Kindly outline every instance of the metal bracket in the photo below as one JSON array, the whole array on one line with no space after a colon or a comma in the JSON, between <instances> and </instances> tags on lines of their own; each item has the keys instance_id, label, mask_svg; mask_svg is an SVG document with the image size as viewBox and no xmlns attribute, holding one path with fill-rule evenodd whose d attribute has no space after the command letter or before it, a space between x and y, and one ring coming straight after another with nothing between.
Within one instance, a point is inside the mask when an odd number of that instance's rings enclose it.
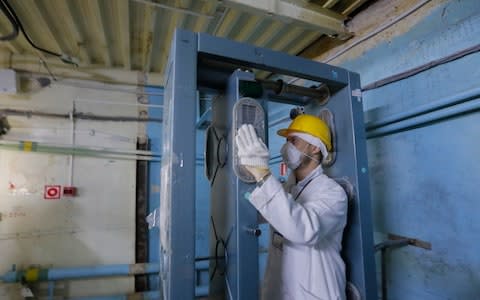
<instances>
[{"instance_id":1,"label":"metal bracket","mask_svg":"<svg viewBox=\"0 0 480 300\"><path fill-rule=\"evenodd\" d=\"M421 248L428 250L432 250L432 248L431 243L417 239L408 237L406 237L389 233L388 235L388 239L393 241L404 240L404 239L408 240L408 245L409 245Z\"/></svg>"},{"instance_id":2,"label":"metal bracket","mask_svg":"<svg viewBox=\"0 0 480 300\"><path fill-rule=\"evenodd\" d=\"M375 245L375 251L381 251L381 267L382 297L383 300L387 300L387 282L386 273L387 268L386 261L386 253L388 249L398 248L410 245L428 250L432 250L431 243L417 239L397 235L389 233L388 236L388 240Z\"/></svg>"},{"instance_id":3,"label":"metal bracket","mask_svg":"<svg viewBox=\"0 0 480 300\"><path fill-rule=\"evenodd\" d=\"M388 236L388 240L375 245L375 251L381 251L392 248L397 248L409 245L421 248L428 250L432 250L431 243L424 241L418 239L400 236L389 233Z\"/></svg>"}]
</instances>

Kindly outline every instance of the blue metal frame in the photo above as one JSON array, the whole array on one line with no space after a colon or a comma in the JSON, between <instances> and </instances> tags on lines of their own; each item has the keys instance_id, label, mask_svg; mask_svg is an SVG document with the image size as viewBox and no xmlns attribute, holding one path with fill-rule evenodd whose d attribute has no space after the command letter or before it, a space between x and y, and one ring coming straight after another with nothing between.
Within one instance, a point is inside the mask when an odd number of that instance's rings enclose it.
<instances>
[{"instance_id":1,"label":"blue metal frame","mask_svg":"<svg viewBox=\"0 0 480 300\"><path fill-rule=\"evenodd\" d=\"M164 121L164 148L162 172L162 194L163 216L167 222L159 226L167 233L166 245L162 245L163 269L162 275L166 299L192 299L194 283L193 277L194 229L194 183L195 123L195 102L197 89L212 89L228 91L228 87L236 86L228 83L235 70L243 68L256 68L284 75L289 75L327 84L332 94L330 101L324 106L313 104L306 107L307 112L315 114L325 107L331 110L337 119L336 125L337 141L337 163L324 171L334 178L346 178L354 187L354 196L350 205L348 226L345 231L343 255L347 268L347 279L357 287L363 299L376 299L377 295L370 200L362 102L361 96L354 96L353 91L360 89L359 75L344 69L265 49L255 47L203 34L196 34L177 29L174 39L167 74ZM239 289L247 285L253 294L247 299L255 299L258 294L256 276L248 276L247 269L234 274ZM229 250L229 260L232 260L231 253L240 253L232 259L237 260L249 255L240 251L241 245L237 243L235 250ZM238 294L232 293L230 298L239 299Z\"/></svg>"},{"instance_id":2,"label":"blue metal frame","mask_svg":"<svg viewBox=\"0 0 480 300\"><path fill-rule=\"evenodd\" d=\"M217 173L211 187L211 211L212 225L216 227L215 231L211 229L210 252L212 257L219 254L226 257L219 267L219 260L212 261L210 270L217 268L210 287L210 296L214 298L225 295L227 299L249 299L253 300L258 298L258 238L251 234L249 230L257 227L257 211L245 198L245 193L252 190L252 184L244 183L236 176L231 161L232 154L230 150L228 154L228 162L224 167L218 168ZM239 92L239 80L254 81L253 74L240 71L235 71L229 79L225 97L212 106L212 125L218 133L226 137L228 149L233 149L234 138L232 130L232 113L234 105L241 96ZM223 242L219 245L226 248L217 253L219 242ZM221 273L220 267L225 267L225 274Z\"/></svg>"},{"instance_id":3,"label":"blue metal frame","mask_svg":"<svg viewBox=\"0 0 480 300\"><path fill-rule=\"evenodd\" d=\"M161 181L160 226L160 266L161 286L165 300L193 299L195 295L195 266L194 262L195 254L195 186L196 112L195 101L197 93L196 58L196 34L184 31L176 31L167 67L164 99L162 172Z\"/></svg>"},{"instance_id":4,"label":"blue metal frame","mask_svg":"<svg viewBox=\"0 0 480 300\"><path fill-rule=\"evenodd\" d=\"M148 166L149 189L148 192L148 214L153 213L155 209L158 209L160 202L161 162L151 161ZM161 153L162 145L162 123L154 122L149 122L146 127L148 137L151 151L157 153ZM159 263L159 230L158 226L153 226L148 233L148 263ZM148 96L148 103L155 105L163 105L163 95L164 89L160 87L149 87L145 90L153 95ZM159 282L158 271L157 274L150 274L148 280L150 290L159 290ZM163 110L159 107L155 106L150 106L148 112L149 117L162 119Z\"/></svg>"},{"instance_id":5,"label":"blue metal frame","mask_svg":"<svg viewBox=\"0 0 480 300\"><path fill-rule=\"evenodd\" d=\"M353 91L360 91L360 78L358 74L349 71L349 85L332 96L325 107L331 110L337 119L335 123L337 140L337 155L335 164L325 171L330 177L338 179L343 178L348 180L354 187L354 194L349 205L348 222L344 234L342 255L345 261L347 269L347 280L353 284L358 290L362 299L377 299L376 274L374 252L373 229L371 213L367 155L363 115L363 108L361 95L353 96ZM308 112L312 112L309 107Z\"/></svg>"},{"instance_id":6,"label":"blue metal frame","mask_svg":"<svg viewBox=\"0 0 480 300\"><path fill-rule=\"evenodd\" d=\"M198 36L198 52L209 55L216 60L227 61L243 67L250 67L257 68L281 74L286 74L316 81L320 80L324 83L334 88L345 86L349 83L348 71L341 68L291 55L263 48L256 47L219 38L206 34L200 33Z\"/></svg>"}]
</instances>

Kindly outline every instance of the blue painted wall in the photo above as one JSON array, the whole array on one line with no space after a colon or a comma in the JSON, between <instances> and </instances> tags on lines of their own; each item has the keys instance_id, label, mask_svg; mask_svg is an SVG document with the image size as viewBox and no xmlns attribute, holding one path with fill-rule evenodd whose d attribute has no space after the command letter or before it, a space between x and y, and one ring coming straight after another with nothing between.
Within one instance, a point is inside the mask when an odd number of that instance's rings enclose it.
<instances>
[{"instance_id":1,"label":"blue painted wall","mask_svg":"<svg viewBox=\"0 0 480 300\"><path fill-rule=\"evenodd\" d=\"M388 295L390 300L419 299L480 299L480 233L478 186L480 179L480 166L478 159L480 152L480 112L474 111L462 115L432 123L427 126L368 140L368 151L375 230L377 243L385 238L385 234L392 233L420 239L431 243L433 248L430 252L413 246L391 251L388 257ZM476 0L450 1L437 8L409 31L391 40L387 40L355 59L343 62L341 66L360 73L363 85L480 43L480 1ZM458 94L463 91L480 87L480 53L476 53L422 73L407 79L363 94L367 120L380 120L387 116Z\"/></svg>"}]
</instances>

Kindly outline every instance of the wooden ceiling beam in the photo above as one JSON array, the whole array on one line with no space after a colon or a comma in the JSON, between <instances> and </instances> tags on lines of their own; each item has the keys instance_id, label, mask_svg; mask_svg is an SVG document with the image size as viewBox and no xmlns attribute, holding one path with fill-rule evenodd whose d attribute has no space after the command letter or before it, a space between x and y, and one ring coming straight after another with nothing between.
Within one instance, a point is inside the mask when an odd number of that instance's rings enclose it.
<instances>
[{"instance_id":1,"label":"wooden ceiling beam","mask_svg":"<svg viewBox=\"0 0 480 300\"><path fill-rule=\"evenodd\" d=\"M237 9L255 14L259 14L272 19L288 24L293 24L300 26L326 34L338 37L340 39L346 39L352 35L346 29L344 23L345 17L330 10L315 4L310 3L306 3L302 5L297 3L292 3L285 0L269 0L265 1L251 0L223 0L222 5L233 9Z\"/></svg>"},{"instance_id":2,"label":"wooden ceiling beam","mask_svg":"<svg viewBox=\"0 0 480 300\"><path fill-rule=\"evenodd\" d=\"M351 3L350 2L346 8L342 10L342 14L347 16L348 15L355 11L358 8L368 0L356 0Z\"/></svg>"}]
</instances>

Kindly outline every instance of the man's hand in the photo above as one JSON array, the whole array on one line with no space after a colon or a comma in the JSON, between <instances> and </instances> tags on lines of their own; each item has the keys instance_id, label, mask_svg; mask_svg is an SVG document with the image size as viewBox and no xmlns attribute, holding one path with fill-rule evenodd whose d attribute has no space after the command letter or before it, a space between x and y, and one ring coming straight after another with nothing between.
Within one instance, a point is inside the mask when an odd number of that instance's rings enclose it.
<instances>
[{"instance_id":1,"label":"man's hand","mask_svg":"<svg viewBox=\"0 0 480 300\"><path fill-rule=\"evenodd\" d=\"M267 174L270 173L268 163L270 155L268 149L261 139L257 135L254 127L250 124L244 124L239 128L236 136L236 140L240 164L244 166L255 178L258 181Z\"/></svg>"}]
</instances>

